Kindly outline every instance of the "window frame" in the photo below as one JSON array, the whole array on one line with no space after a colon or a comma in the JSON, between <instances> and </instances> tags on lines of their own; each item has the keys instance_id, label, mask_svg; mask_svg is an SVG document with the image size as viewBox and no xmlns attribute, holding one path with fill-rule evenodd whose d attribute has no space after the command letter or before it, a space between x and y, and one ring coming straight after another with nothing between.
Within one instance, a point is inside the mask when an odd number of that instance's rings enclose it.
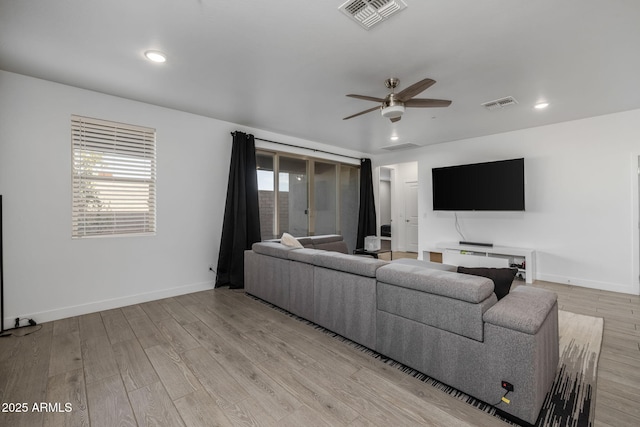
<instances>
[{"instance_id":1,"label":"window frame","mask_svg":"<svg viewBox=\"0 0 640 427\"><path fill-rule=\"evenodd\" d=\"M76 115L71 115L71 143L72 239L103 237L134 236L152 236L156 234L156 216L157 212L156 195L156 129Z\"/></svg>"}]
</instances>

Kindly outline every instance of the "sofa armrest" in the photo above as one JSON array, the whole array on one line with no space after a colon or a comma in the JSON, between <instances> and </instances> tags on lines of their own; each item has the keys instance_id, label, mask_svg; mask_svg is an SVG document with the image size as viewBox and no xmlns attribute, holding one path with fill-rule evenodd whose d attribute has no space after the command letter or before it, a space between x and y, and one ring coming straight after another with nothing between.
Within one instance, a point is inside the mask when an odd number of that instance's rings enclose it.
<instances>
[{"instance_id":1,"label":"sofa armrest","mask_svg":"<svg viewBox=\"0 0 640 427\"><path fill-rule=\"evenodd\" d=\"M542 289L525 286L519 286L483 314L483 320L488 323L532 335L536 334L547 317L551 309L556 305L557 297L555 293Z\"/></svg>"}]
</instances>

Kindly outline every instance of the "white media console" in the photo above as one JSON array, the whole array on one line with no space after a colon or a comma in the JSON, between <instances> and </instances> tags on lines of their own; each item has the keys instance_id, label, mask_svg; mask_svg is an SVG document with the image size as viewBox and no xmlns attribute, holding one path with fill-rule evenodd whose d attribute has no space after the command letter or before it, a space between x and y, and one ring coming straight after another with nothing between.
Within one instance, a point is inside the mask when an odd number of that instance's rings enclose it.
<instances>
[{"instance_id":1,"label":"white media console","mask_svg":"<svg viewBox=\"0 0 640 427\"><path fill-rule=\"evenodd\" d=\"M426 259L430 259L430 252L438 252L442 253L442 262L445 264L468 267L491 267L498 268L509 267L514 264L518 266L518 272L517 277L524 279L530 285L535 279L535 250L531 249L499 246L494 246L464 245L454 242L445 242L436 244L436 248L432 251L428 251L424 254Z\"/></svg>"}]
</instances>

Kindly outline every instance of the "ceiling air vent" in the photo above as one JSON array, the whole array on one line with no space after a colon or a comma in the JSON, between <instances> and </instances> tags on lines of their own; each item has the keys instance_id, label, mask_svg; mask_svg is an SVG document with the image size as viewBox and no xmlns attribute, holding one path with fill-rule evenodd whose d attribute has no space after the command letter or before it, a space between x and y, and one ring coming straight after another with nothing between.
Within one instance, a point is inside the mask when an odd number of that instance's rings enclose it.
<instances>
[{"instance_id":1,"label":"ceiling air vent","mask_svg":"<svg viewBox=\"0 0 640 427\"><path fill-rule=\"evenodd\" d=\"M421 146L414 143L409 142L407 143L397 144L383 147L381 148L390 151L402 150L416 148Z\"/></svg>"},{"instance_id":2,"label":"ceiling air vent","mask_svg":"<svg viewBox=\"0 0 640 427\"><path fill-rule=\"evenodd\" d=\"M354 20L367 30L376 24L385 20L391 16L407 7L406 3L402 0L350 0L340 6L339 10L349 17Z\"/></svg>"},{"instance_id":3,"label":"ceiling air vent","mask_svg":"<svg viewBox=\"0 0 640 427\"><path fill-rule=\"evenodd\" d=\"M508 107L514 105L518 104L517 100L511 96L510 96L492 101L486 102L482 104L486 109L491 111Z\"/></svg>"}]
</instances>

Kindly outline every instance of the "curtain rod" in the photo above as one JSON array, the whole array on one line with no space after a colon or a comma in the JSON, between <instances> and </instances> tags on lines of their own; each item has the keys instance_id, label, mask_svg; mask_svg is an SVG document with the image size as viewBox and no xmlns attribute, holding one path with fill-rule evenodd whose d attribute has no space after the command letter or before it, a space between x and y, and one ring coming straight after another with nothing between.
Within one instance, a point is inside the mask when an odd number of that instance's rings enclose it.
<instances>
[{"instance_id":1,"label":"curtain rod","mask_svg":"<svg viewBox=\"0 0 640 427\"><path fill-rule=\"evenodd\" d=\"M326 154L353 159L360 161L361 158L334 153L327 151L316 149L301 146L292 144L286 143L260 138L254 136L255 140L277 144L286 146L291 147L303 149ZM231 135L234 135L235 132L231 132Z\"/></svg>"}]
</instances>

